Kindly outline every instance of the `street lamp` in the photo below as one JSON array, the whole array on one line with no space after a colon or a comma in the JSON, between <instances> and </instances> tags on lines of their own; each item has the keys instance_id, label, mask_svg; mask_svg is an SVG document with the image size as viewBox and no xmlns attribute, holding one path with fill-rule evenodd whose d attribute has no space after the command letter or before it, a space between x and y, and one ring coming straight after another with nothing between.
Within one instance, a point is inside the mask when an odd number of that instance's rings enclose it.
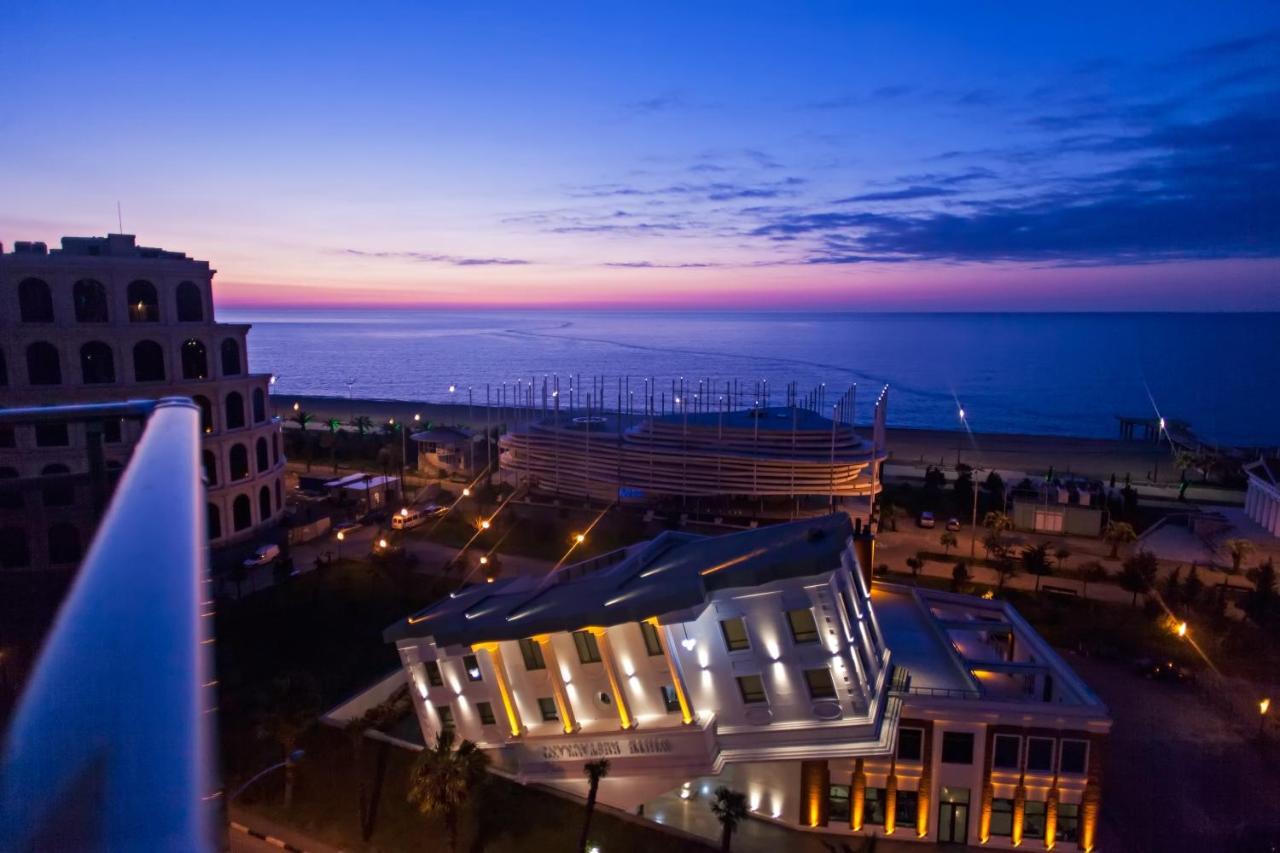
<instances>
[{"instance_id":1,"label":"street lamp","mask_svg":"<svg viewBox=\"0 0 1280 853\"><path fill-rule=\"evenodd\" d=\"M957 439L956 465L957 469L959 468L962 442L967 426L965 421L966 415L965 410L962 405L958 407L958 415L960 422L960 428Z\"/></svg>"},{"instance_id":2,"label":"street lamp","mask_svg":"<svg viewBox=\"0 0 1280 853\"><path fill-rule=\"evenodd\" d=\"M256 781L267 774L276 770L289 767L301 761L305 756L305 751L300 749L289 753L284 761L269 766L253 776L227 797L228 804L237 798Z\"/></svg>"},{"instance_id":3,"label":"street lamp","mask_svg":"<svg viewBox=\"0 0 1280 853\"><path fill-rule=\"evenodd\" d=\"M471 495L471 491L468 487L464 487L462 491L462 497L468 497Z\"/></svg>"},{"instance_id":4,"label":"street lamp","mask_svg":"<svg viewBox=\"0 0 1280 853\"><path fill-rule=\"evenodd\" d=\"M336 539L338 543L338 558L340 562L342 559L342 544L345 539L345 531L338 531L336 535Z\"/></svg>"},{"instance_id":5,"label":"street lamp","mask_svg":"<svg viewBox=\"0 0 1280 853\"><path fill-rule=\"evenodd\" d=\"M483 519L480 524L481 529L486 530L490 528L491 524L488 519Z\"/></svg>"},{"instance_id":6,"label":"street lamp","mask_svg":"<svg viewBox=\"0 0 1280 853\"><path fill-rule=\"evenodd\" d=\"M1263 737L1265 721L1270 709L1271 701L1269 697L1264 697L1258 702L1259 714L1259 737Z\"/></svg>"}]
</instances>

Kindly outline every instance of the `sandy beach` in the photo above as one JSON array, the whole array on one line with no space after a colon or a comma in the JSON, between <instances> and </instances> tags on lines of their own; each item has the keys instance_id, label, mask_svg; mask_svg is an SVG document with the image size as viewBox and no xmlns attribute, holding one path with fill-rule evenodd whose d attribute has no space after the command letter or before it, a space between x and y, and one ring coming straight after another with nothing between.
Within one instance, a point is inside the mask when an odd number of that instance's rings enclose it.
<instances>
[{"instance_id":1,"label":"sandy beach","mask_svg":"<svg viewBox=\"0 0 1280 853\"><path fill-rule=\"evenodd\" d=\"M1045 473L1051 465L1056 473L1073 473L1105 480L1115 474L1121 481L1127 473L1136 481L1149 481L1176 482L1178 478L1168 446L1142 442L1058 436L987 433L970 435L946 430L889 428L887 446L893 463L925 466L931 464L954 468L959 447L959 461L977 467ZM487 411L483 403L474 405L297 395L273 395L271 401L274 412L287 420L296 405L313 415L317 426L334 417L346 424L362 414L378 425L389 419L409 420L418 414L422 422L483 428L486 423L514 425L540 413L519 409L492 407Z\"/></svg>"}]
</instances>

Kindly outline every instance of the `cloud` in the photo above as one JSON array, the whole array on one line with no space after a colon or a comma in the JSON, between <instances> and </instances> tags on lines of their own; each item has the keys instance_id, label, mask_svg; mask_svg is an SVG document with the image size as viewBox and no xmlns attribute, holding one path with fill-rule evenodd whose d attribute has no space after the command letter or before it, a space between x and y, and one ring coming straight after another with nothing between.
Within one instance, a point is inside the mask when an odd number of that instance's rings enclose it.
<instances>
[{"instance_id":1,"label":"cloud","mask_svg":"<svg viewBox=\"0 0 1280 853\"><path fill-rule=\"evenodd\" d=\"M614 268L647 269L680 269L711 268L721 265L704 262L678 263L663 263L648 261L628 261L624 262L606 262L602 266Z\"/></svg>"},{"instance_id":2,"label":"cloud","mask_svg":"<svg viewBox=\"0 0 1280 853\"><path fill-rule=\"evenodd\" d=\"M835 200L833 204L841 204L867 202L880 202L899 201L952 196L957 194L957 190L943 187L915 185L896 190L888 190L868 193Z\"/></svg>"},{"instance_id":3,"label":"cloud","mask_svg":"<svg viewBox=\"0 0 1280 853\"><path fill-rule=\"evenodd\" d=\"M428 264L436 264L460 267L483 266L520 266L533 264L530 260L495 257L469 257L417 251L370 251L347 248L339 250L340 254L361 258L405 260Z\"/></svg>"}]
</instances>

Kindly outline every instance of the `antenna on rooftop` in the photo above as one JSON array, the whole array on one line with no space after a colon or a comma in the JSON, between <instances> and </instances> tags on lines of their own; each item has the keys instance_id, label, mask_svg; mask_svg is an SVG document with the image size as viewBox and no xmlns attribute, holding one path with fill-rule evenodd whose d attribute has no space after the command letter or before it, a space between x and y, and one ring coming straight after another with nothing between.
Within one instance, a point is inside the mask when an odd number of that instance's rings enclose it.
<instances>
[{"instance_id":1,"label":"antenna on rooftop","mask_svg":"<svg viewBox=\"0 0 1280 853\"><path fill-rule=\"evenodd\" d=\"M122 214L121 203L117 200L118 231L118 233L123 234L124 232L122 221Z\"/></svg>"}]
</instances>

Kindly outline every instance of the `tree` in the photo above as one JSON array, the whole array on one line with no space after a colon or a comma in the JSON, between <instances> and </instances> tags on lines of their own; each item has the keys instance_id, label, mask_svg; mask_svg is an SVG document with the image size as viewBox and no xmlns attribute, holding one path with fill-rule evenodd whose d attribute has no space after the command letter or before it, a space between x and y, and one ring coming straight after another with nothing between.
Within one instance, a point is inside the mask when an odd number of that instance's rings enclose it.
<instances>
[{"instance_id":1,"label":"tree","mask_svg":"<svg viewBox=\"0 0 1280 853\"><path fill-rule=\"evenodd\" d=\"M747 803L745 794L731 790L723 785L716 789L710 808L722 827L721 846L722 853L729 853L731 846L731 839L738 826L748 815Z\"/></svg>"},{"instance_id":2,"label":"tree","mask_svg":"<svg viewBox=\"0 0 1280 853\"><path fill-rule=\"evenodd\" d=\"M1054 556L1057 563L1058 572L1064 569L1066 560L1073 556L1073 553L1067 545L1059 543L1054 551Z\"/></svg>"},{"instance_id":3,"label":"tree","mask_svg":"<svg viewBox=\"0 0 1280 853\"><path fill-rule=\"evenodd\" d=\"M1002 511L993 510L986 513L983 521L983 525L994 534L999 534L1013 529L1014 525L1011 518Z\"/></svg>"},{"instance_id":4,"label":"tree","mask_svg":"<svg viewBox=\"0 0 1280 853\"><path fill-rule=\"evenodd\" d=\"M304 410L298 410L289 418L298 425L301 431L301 439L305 453L306 465L306 470L310 472L312 461L312 452L308 434L307 425L314 420L314 415Z\"/></svg>"},{"instance_id":5,"label":"tree","mask_svg":"<svg viewBox=\"0 0 1280 853\"><path fill-rule=\"evenodd\" d=\"M1003 508L1004 507L1005 487L1003 479L996 471L992 470L988 475L983 485L983 489L987 494L990 501Z\"/></svg>"},{"instance_id":6,"label":"tree","mask_svg":"<svg viewBox=\"0 0 1280 853\"><path fill-rule=\"evenodd\" d=\"M372 421L367 416L361 415L353 418L349 423L350 426L354 427L361 438L365 437L372 427Z\"/></svg>"},{"instance_id":7,"label":"tree","mask_svg":"<svg viewBox=\"0 0 1280 853\"><path fill-rule=\"evenodd\" d=\"M1181 566L1178 566L1163 579L1163 590L1162 594L1166 604L1171 608L1181 602L1182 595Z\"/></svg>"},{"instance_id":8,"label":"tree","mask_svg":"<svg viewBox=\"0 0 1280 853\"><path fill-rule=\"evenodd\" d=\"M325 423L329 430L331 435L336 435L341 425L340 419L330 417Z\"/></svg>"},{"instance_id":9,"label":"tree","mask_svg":"<svg viewBox=\"0 0 1280 853\"><path fill-rule=\"evenodd\" d=\"M1242 603L1242 608L1252 621L1264 627L1268 626L1276 615L1277 603L1277 574L1272 560L1268 560L1248 571L1247 576L1254 588L1247 593Z\"/></svg>"},{"instance_id":10,"label":"tree","mask_svg":"<svg viewBox=\"0 0 1280 853\"><path fill-rule=\"evenodd\" d=\"M960 592L971 579L971 575L964 561L959 561L953 568L951 575L952 581L951 588L953 592Z\"/></svg>"},{"instance_id":11,"label":"tree","mask_svg":"<svg viewBox=\"0 0 1280 853\"><path fill-rule=\"evenodd\" d=\"M944 548L944 553L949 554L950 547L956 547L958 543L957 537L954 532L945 529L940 536L940 542Z\"/></svg>"},{"instance_id":12,"label":"tree","mask_svg":"<svg viewBox=\"0 0 1280 853\"><path fill-rule=\"evenodd\" d=\"M1008 555L1008 549L1001 545L996 550L996 555L994 559L994 568L998 575L998 581L997 592L1001 591L1006 580L1016 575L1017 571L1017 567L1015 561Z\"/></svg>"},{"instance_id":13,"label":"tree","mask_svg":"<svg viewBox=\"0 0 1280 853\"><path fill-rule=\"evenodd\" d=\"M911 557L906 559L906 564L912 573L913 581L913 585L915 585L924 564L923 560L918 557Z\"/></svg>"},{"instance_id":14,"label":"tree","mask_svg":"<svg viewBox=\"0 0 1280 853\"><path fill-rule=\"evenodd\" d=\"M1238 538L1228 539L1225 544L1232 563L1231 574L1238 574L1245 560L1255 552L1255 546L1250 540Z\"/></svg>"},{"instance_id":15,"label":"tree","mask_svg":"<svg viewBox=\"0 0 1280 853\"><path fill-rule=\"evenodd\" d=\"M1152 552L1142 549L1128 557L1124 562L1118 577L1118 582L1122 589L1129 591L1133 594L1131 606L1136 606L1137 595L1149 592L1157 575L1158 567L1157 559Z\"/></svg>"},{"instance_id":16,"label":"tree","mask_svg":"<svg viewBox=\"0 0 1280 853\"><path fill-rule=\"evenodd\" d=\"M1186 579L1183 584L1182 597L1189 607L1195 607L1204 591L1204 582L1199 578L1197 565L1193 563L1190 571Z\"/></svg>"},{"instance_id":17,"label":"tree","mask_svg":"<svg viewBox=\"0 0 1280 853\"><path fill-rule=\"evenodd\" d=\"M315 724L320 708L320 692L315 678L306 672L294 672L275 677L264 695L260 697L257 718L257 732L260 737L272 739L279 746L284 757L284 808L291 808L297 769L292 759L302 735Z\"/></svg>"},{"instance_id":18,"label":"tree","mask_svg":"<svg viewBox=\"0 0 1280 853\"><path fill-rule=\"evenodd\" d=\"M445 824L451 850L457 850L459 816L468 799L485 780L489 759L472 741L463 740L454 748L455 732L446 728L439 733L434 747L423 750L411 772L408 795L408 801L416 806L423 815L439 815Z\"/></svg>"},{"instance_id":19,"label":"tree","mask_svg":"<svg viewBox=\"0 0 1280 853\"><path fill-rule=\"evenodd\" d=\"M1027 572L1036 576L1035 592L1039 592L1042 577L1052 574L1052 567L1049 560L1047 543L1042 543L1024 548L1021 555L1023 566Z\"/></svg>"},{"instance_id":20,"label":"tree","mask_svg":"<svg viewBox=\"0 0 1280 853\"><path fill-rule=\"evenodd\" d=\"M878 529L882 532L888 529L896 532L896 522L897 508L894 502L886 495L882 494L879 501L879 525Z\"/></svg>"},{"instance_id":21,"label":"tree","mask_svg":"<svg viewBox=\"0 0 1280 853\"><path fill-rule=\"evenodd\" d=\"M940 469L935 466L928 466L925 473L924 482L925 489L932 492L939 489L946 484L946 476Z\"/></svg>"},{"instance_id":22,"label":"tree","mask_svg":"<svg viewBox=\"0 0 1280 853\"><path fill-rule=\"evenodd\" d=\"M1126 522L1117 522L1113 521L1108 524L1104 532L1103 537L1111 546L1110 559L1117 559L1119 546L1136 541L1137 535L1132 525Z\"/></svg>"},{"instance_id":23,"label":"tree","mask_svg":"<svg viewBox=\"0 0 1280 853\"><path fill-rule=\"evenodd\" d=\"M586 763L583 769L589 780L589 789L582 828L578 846L579 853L586 853L590 826L600 781L609 774L610 762L605 759Z\"/></svg>"},{"instance_id":24,"label":"tree","mask_svg":"<svg viewBox=\"0 0 1280 853\"><path fill-rule=\"evenodd\" d=\"M1079 576L1082 582L1082 597L1087 598L1088 584L1102 582L1108 579L1109 575L1106 569L1099 560L1092 560L1078 567Z\"/></svg>"},{"instance_id":25,"label":"tree","mask_svg":"<svg viewBox=\"0 0 1280 853\"><path fill-rule=\"evenodd\" d=\"M962 463L957 469L957 476L953 484L956 505L960 508L961 512L972 513L972 504L975 498L974 489L974 484L971 467Z\"/></svg>"},{"instance_id":26,"label":"tree","mask_svg":"<svg viewBox=\"0 0 1280 853\"><path fill-rule=\"evenodd\" d=\"M983 537L983 546L988 557L991 558L1008 550L1003 538L999 533L992 532Z\"/></svg>"},{"instance_id":27,"label":"tree","mask_svg":"<svg viewBox=\"0 0 1280 853\"><path fill-rule=\"evenodd\" d=\"M385 760L378 761L379 773L372 796L369 795L362 758L367 731L379 729L398 720L412 708L407 687L402 687L383 702L369 709L362 715L349 720L343 728L348 737L352 752L353 772L357 780L357 805L362 839L367 842L372 836L381 786L381 776L385 769ZM383 741L382 747L389 746Z\"/></svg>"}]
</instances>

